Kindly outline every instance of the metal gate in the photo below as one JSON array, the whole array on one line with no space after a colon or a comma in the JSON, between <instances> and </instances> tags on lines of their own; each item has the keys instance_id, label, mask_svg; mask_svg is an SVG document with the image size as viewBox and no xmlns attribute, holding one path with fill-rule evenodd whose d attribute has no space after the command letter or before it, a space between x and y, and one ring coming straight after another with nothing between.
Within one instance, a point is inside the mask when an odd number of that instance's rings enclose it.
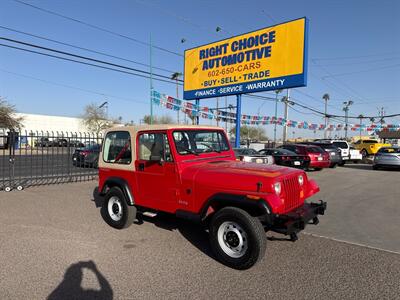
<instances>
[{"instance_id":1,"label":"metal gate","mask_svg":"<svg viewBox=\"0 0 400 300\"><path fill-rule=\"evenodd\" d=\"M97 178L98 172L97 167L102 138L103 136L89 133L39 132L32 132L0 131L0 190L6 191L10 191L14 189L19 190L32 186L92 180Z\"/></svg>"}]
</instances>

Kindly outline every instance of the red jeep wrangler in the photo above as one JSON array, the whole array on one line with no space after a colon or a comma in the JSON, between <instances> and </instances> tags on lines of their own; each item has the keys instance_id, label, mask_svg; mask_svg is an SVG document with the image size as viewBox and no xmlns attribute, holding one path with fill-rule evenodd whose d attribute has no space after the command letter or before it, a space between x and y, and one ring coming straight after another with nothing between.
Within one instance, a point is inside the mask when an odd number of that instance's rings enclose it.
<instances>
[{"instance_id":1,"label":"red jeep wrangler","mask_svg":"<svg viewBox=\"0 0 400 300\"><path fill-rule=\"evenodd\" d=\"M326 208L326 202L312 203L304 203L306 199L319 191L317 184L312 180L308 179L304 171L293 168L236 161L234 153L222 128L208 126L172 125L153 125L149 126L120 127L111 129L106 132L99 160L99 191L104 200L101 211L107 223L115 228L122 229L132 224L138 212L155 212L160 211L174 214L178 217L195 221L208 226L211 246L217 258L226 265L238 269L248 269L264 256L266 242L265 231L270 230L290 236L292 240L297 240L297 234L309 223L318 224L318 215L323 215Z\"/></svg>"}]
</instances>

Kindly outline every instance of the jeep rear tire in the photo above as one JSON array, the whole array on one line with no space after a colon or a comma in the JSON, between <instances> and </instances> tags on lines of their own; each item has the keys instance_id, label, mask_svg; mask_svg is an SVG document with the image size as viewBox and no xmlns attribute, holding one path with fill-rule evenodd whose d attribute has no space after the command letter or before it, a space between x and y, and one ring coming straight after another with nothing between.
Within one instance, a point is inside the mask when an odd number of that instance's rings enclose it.
<instances>
[{"instance_id":1,"label":"jeep rear tire","mask_svg":"<svg viewBox=\"0 0 400 300\"><path fill-rule=\"evenodd\" d=\"M219 261L232 268L241 270L250 268L256 263L264 257L266 246L266 238L264 229L260 221L256 218L251 216L245 211L241 209L233 207L226 207L215 213L210 223L209 231L211 248Z\"/></svg>"},{"instance_id":2,"label":"jeep rear tire","mask_svg":"<svg viewBox=\"0 0 400 300\"><path fill-rule=\"evenodd\" d=\"M119 187L112 187L107 193L104 200L101 210L102 216L106 223L113 227L117 229L121 229L129 227L133 222L136 216L136 207L128 205L123 192Z\"/></svg>"}]
</instances>

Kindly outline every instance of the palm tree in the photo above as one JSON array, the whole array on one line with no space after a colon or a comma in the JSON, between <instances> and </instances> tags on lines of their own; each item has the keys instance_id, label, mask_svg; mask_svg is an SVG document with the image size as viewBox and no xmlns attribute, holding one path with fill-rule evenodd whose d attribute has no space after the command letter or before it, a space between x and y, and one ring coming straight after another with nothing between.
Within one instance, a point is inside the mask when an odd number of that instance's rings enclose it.
<instances>
[{"instance_id":1,"label":"palm tree","mask_svg":"<svg viewBox=\"0 0 400 300\"><path fill-rule=\"evenodd\" d=\"M179 86L178 82L180 77L184 74L180 72L176 72L171 75L171 79L176 81L176 96L178 100L179 98ZM179 125L179 111L181 110L177 110L177 122Z\"/></svg>"},{"instance_id":2,"label":"palm tree","mask_svg":"<svg viewBox=\"0 0 400 300\"><path fill-rule=\"evenodd\" d=\"M327 113L327 104L330 99L330 97L328 93L326 93L321 97L324 99L325 103L325 125L324 138L327 138L327 128L329 119Z\"/></svg>"}]
</instances>

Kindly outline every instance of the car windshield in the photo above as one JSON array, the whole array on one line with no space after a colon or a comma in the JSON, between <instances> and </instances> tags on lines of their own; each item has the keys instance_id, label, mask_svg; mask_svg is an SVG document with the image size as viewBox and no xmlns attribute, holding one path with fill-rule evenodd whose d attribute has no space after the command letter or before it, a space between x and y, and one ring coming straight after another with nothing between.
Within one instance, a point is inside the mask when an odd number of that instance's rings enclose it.
<instances>
[{"instance_id":1,"label":"car windshield","mask_svg":"<svg viewBox=\"0 0 400 300\"><path fill-rule=\"evenodd\" d=\"M378 141L374 140L365 140L362 142L367 143L378 143Z\"/></svg>"},{"instance_id":2,"label":"car windshield","mask_svg":"<svg viewBox=\"0 0 400 300\"><path fill-rule=\"evenodd\" d=\"M176 148L179 154L183 155L192 154L198 155L204 153L215 152L219 153L223 151L228 151L230 148L227 140L225 136L222 131L216 130L182 130L173 132L173 137Z\"/></svg>"},{"instance_id":3,"label":"car windshield","mask_svg":"<svg viewBox=\"0 0 400 300\"><path fill-rule=\"evenodd\" d=\"M387 147L379 149L379 151L377 152L382 153L396 153L396 154L400 153L400 146L399 148L395 147L397 148L391 147Z\"/></svg>"},{"instance_id":4,"label":"car windshield","mask_svg":"<svg viewBox=\"0 0 400 300\"><path fill-rule=\"evenodd\" d=\"M298 155L294 152L286 149L281 148L279 149L273 149L272 152L273 155Z\"/></svg>"},{"instance_id":5,"label":"car windshield","mask_svg":"<svg viewBox=\"0 0 400 300\"><path fill-rule=\"evenodd\" d=\"M94 145L92 145L84 148L84 150L91 151L99 151L100 149L100 145L98 144Z\"/></svg>"},{"instance_id":6,"label":"car windshield","mask_svg":"<svg viewBox=\"0 0 400 300\"><path fill-rule=\"evenodd\" d=\"M346 149L348 148L348 144L345 142L333 142L333 145L337 147L342 149Z\"/></svg>"},{"instance_id":7,"label":"car windshield","mask_svg":"<svg viewBox=\"0 0 400 300\"><path fill-rule=\"evenodd\" d=\"M310 153L324 153L324 150L322 148L314 146L310 146L312 147L308 147L307 150Z\"/></svg>"}]
</instances>

